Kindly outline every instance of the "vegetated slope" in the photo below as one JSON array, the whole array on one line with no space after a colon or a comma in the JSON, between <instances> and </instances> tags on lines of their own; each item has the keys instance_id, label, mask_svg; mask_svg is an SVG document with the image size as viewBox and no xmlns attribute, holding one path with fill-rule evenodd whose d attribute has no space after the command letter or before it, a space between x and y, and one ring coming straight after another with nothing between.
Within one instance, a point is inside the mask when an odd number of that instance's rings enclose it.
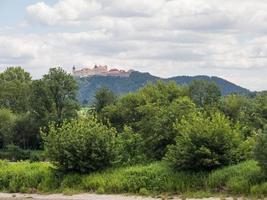
<instances>
[{"instance_id":1,"label":"vegetated slope","mask_svg":"<svg viewBox=\"0 0 267 200\"><path fill-rule=\"evenodd\" d=\"M81 78L77 78L79 86L78 99L83 104L87 103L91 103L93 101L94 95L97 90L102 87L106 87L112 90L115 94L120 95L127 93L136 91L137 90L145 85L149 82L156 82L157 80L168 81L174 81L178 84L188 84L194 80L198 79L212 81L216 82L220 88L223 95L227 95L232 93L245 94L251 92L247 89L243 88L228 81L224 79L218 77L200 76L179 76L166 79L154 76L148 73L143 73L134 71L129 77L115 77L107 76L109 77L99 76L87 77Z\"/></svg>"}]
</instances>

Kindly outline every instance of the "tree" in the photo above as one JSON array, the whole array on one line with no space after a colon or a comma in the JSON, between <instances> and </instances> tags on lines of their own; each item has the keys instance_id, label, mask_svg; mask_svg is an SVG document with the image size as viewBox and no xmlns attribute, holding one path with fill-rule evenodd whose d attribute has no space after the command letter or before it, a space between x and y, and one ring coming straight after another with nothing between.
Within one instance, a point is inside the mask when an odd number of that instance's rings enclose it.
<instances>
[{"instance_id":1,"label":"tree","mask_svg":"<svg viewBox=\"0 0 267 200\"><path fill-rule=\"evenodd\" d=\"M117 98L115 94L112 91L105 87L103 87L99 89L95 94L93 105L97 113L101 112L103 108L109 105L111 105L115 103Z\"/></svg>"},{"instance_id":2,"label":"tree","mask_svg":"<svg viewBox=\"0 0 267 200\"><path fill-rule=\"evenodd\" d=\"M222 98L221 105L220 107L223 112L226 116L229 116L232 120L237 121L239 120L242 114L241 112L244 112L249 103L249 101L247 97L240 95L232 94Z\"/></svg>"},{"instance_id":3,"label":"tree","mask_svg":"<svg viewBox=\"0 0 267 200\"><path fill-rule=\"evenodd\" d=\"M106 106L102 111L100 117L101 115L102 120L104 121L108 120L117 130L117 131L122 132L125 125L131 127L134 131L138 130L136 128L136 123L141 120L142 116L138 109L140 106L145 104L144 98L138 93L129 93L120 99L113 105Z\"/></svg>"},{"instance_id":4,"label":"tree","mask_svg":"<svg viewBox=\"0 0 267 200\"><path fill-rule=\"evenodd\" d=\"M14 138L13 133L14 135L14 129L16 118L16 117L10 110L6 109L0 109L0 148L4 148L7 145L12 143Z\"/></svg>"},{"instance_id":5,"label":"tree","mask_svg":"<svg viewBox=\"0 0 267 200\"><path fill-rule=\"evenodd\" d=\"M123 131L124 126L128 126L136 133L141 135L145 143L147 156L152 159L160 160L165 153L167 145L174 143L175 133L173 128L173 124L184 116L196 109L194 104L187 96L187 91L185 87L181 87L173 82L165 83L160 81L154 84L150 83L135 93L128 94L119 99L115 104L107 106L102 110L101 115L105 121L106 118L119 132Z\"/></svg>"},{"instance_id":6,"label":"tree","mask_svg":"<svg viewBox=\"0 0 267 200\"><path fill-rule=\"evenodd\" d=\"M74 171L84 173L100 170L110 166L115 159L116 151L116 133L115 129L109 128L96 120L95 118L80 118L82 119L73 120L69 122L65 121L59 129L56 125L49 125L49 134L43 134L44 143L45 149L47 153L48 158L57 166L62 170L67 171Z\"/></svg>"},{"instance_id":7,"label":"tree","mask_svg":"<svg viewBox=\"0 0 267 200\"><path fill-rule=\"evenodd\" d=\"M11 110L15 113L23 113L29 111L30 103L29 105L31 78L31 77L29 73L24 71L21 67L9 67L11 68L7 68L4 72L0 74L0 107L6 108Z\"/></svg>"},{"instance_id":8,"label":"tree","mask_svg":"<svg viewBox=\"0 0 267 200\"><path fill-rule=\"evenodd\" d=\"M258 129L262 127L261 120L262 119L260 114L257 110L258 104L255 99L249 98L245 96L241 95L234 94L223 97L220 104L220 110L233 121L233 122L238 123L242 126L242 133L243 131L245 137L249 137L254 135L254 134Z\"/></svg>"},{"instance_id":9,"label":"tree","mask_svg":"<svg viewBox=\"0 0 267 200\"><path fill-rule=\"evenodd\" d=\"M267 123L267 91L263 92L262 92L257 95L255 100L256 106L256 114L258 119L257 120L257 124L258 128L263 129L264 127Z\"/></svg>"},{"instance_id":10,"label":"tree","mask_svg":"<svg viewBox=\"0 0 267 200\"><path fill-rule=\"evenodd\" d=\"M108 119L114 127L116 127L118 131L122 131L124 126L126 125L132 128L135 133L139 130L138 125L142 119L146 118L147 120L151 115L154 115L157 110L156 108L163 106L167 106L178 98L181 97L187 96L187 91L185 87L180 87L174 82L165 83L161 81L154 84L150 83L138 91L134 93L130 93L118 99L114 105L107 106L102 110L101 114L103 119ZM150 112L144 110L143 108L147 106L147 108L152 105L154 110Z\"/></svg>"},{"instance_id":11,"label":"tree","mask_svg":"<svg viewBox=\"0 0 267 200\"><path fill-rule=\"evenodd\" d=\"M215 82L211 82L204 80L194 80L189 86L189 91L191 99L195 102L195 104L202 107L209 106L213 106L217 104L219 102L221 95L220 89Z\"/></svg>"},{"instance_id":12,"label":"tree","mask_svg":"<svg viewBox=\"0 0 267 200\"><path fill-rule=\"evenodd\" d=\"M62 123L64 119L71 119L77 117L77 111L79 107L76 98L76 93L78 88L75 80L72 75L68 74L61 68L51 68L48 74L44 75L40 81L35 81L32 88L33 92L32 98L31 103L32 101L33 112L40 120L42 124L46 124L50 121L54 121L58 124Z\"/></svg>"},{"instance_id":13,"label":"tree","mask_svg":"<svg viewBox=\"0 0 267 200\"><path fill-rule=\"evenodd\" d=\"M41 142L40 133L39 135L40 130L39 129L43 126L39 126L38 119L35 119L31 113L25 113L23 114L17 115L14 128L13 131L13 140L14 144L23 149L39 149L41 146Z\"/></svg>"},{"instance_id":14,"label":"tree","mask_svg":"<svg viewBox=\"0 0 267 200\"><path fill-rule=\"evenodd\" d=\"M168 151L165 158L171 165L171 166L177 170L193 170L198 171L205 170L209 170L234 163L239 159L236 158L239 145L241 142L239 130L238 128L232 127L230 121L223 115L219 113L215 113L210 117L206 117L205 114L199 113L193 115L191 119L183 120L175 125L177 132L176 143L169 146Z\"/></svg>"},{"instance_id":15,"label":"tree","mask_svg":"<svg viewBox=\"0 0 267 200\"><path fill-rule=\"evenodd\" d=\"M158 81L155 83L148 83L145 87L141 88L139 92L142 97L144 98L146 103L156 103L160 105L167 105L172 102L178 98L186 96L190 96L188 94L188 88L183 86L179 86L175 83L177 82L171 81L166 83L162 81Z\"/></svg>"},{"instance_id":16,"label":"tree","mask_svg":"<svg viewBox=\"0 0 267 200\"><path fill-rule=\"evenodd\" d=\"M141 135L145 143L147 156L154 159L159 160L165 155L167 146L175 143L175 138L177 135L177 131L175 130L173 125L177 122L181 121L184 117L184 119L191 115L193 113L198 111L194 103L187 97L180 97L172 102L168 105L162 106L154 103L154 104L150 103L144 106L140 106L139 110L143 117L141 119L137 124L138 130L137 132Z\"/></svg>"}]
</instances>

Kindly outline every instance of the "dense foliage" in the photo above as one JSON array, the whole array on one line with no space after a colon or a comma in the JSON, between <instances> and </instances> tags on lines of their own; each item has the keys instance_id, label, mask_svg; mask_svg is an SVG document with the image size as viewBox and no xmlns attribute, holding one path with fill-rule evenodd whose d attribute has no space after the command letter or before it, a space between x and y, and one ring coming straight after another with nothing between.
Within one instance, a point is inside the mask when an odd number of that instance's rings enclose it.
<instances>
[{"instance_id":1,"label":"dense foliage","mask_svg":"<svg viewBox=\"0 0 267 200\"><path fill-rule=\"evenodd\" d=\"M252 193L266 189L265 178L259 179L254 179L243 174L245 168L257 177L261 174L260 167L266 175L267 145L266 129L267 119L267 92L260 92L249 95L232 94L226 96L215 82L220 81L215 78L206 80L196 80L187 85L177 85L177 80L166 82L158 81L155 77L150 83L144 84L148 74L136 78L143 83L142 89L135 88L136 92L117 97L112 91L102 87L95 93L93 103L79 111L79 105L76 100L78 87L75 79L69 74L60 68L53 68L39 80L32 80L31 75L19 67L5 69L0 75L0 158L5 158L14 161L28 159L33 161L42 160L50 160L59 169L65 172L92 173L83 183L83 189L113 192L139 192L173 190L186 191L182 187L195 188L211 187L212 189L225 188L234 192ZM107 183L105 177L94 172L110 167L118 168L124 166L123 176L117 174L119 181ZM69 185L71 181L79 183L83 178L78 175L67 175L71 180L64 180L61 184ZM35 149L40 150L46 149L48 159L32 153ZM181 187L175 185L179 179L195 180L196 184L181 181ZM132 171L127 166L139 164L143 166ZM230 176L226 179L214 172L218 168L223 168L217 172ZM164 164L153 164L151 168L144 165L154 162L160 162L165 159ZM253 161L238 164L243 161L257 159L258 165ZM49 180L39 177L40 183ZM238 163L237 167L226 167ZM124 183L129 189L119 185ZM213 174L210 183L210 176L206 174ZM58 176L52 173L48 176ZM164 182L171 177L170 182ZM138 76L134 72L131 76ZM43 133L41 139L40 129ZM151 174L146 170L152 170ZM242 173L238 172L239 167ZM220 181L219 186L216 180Z\"/></svg>"},{"instance_id":2,"label":"dense foliage","mask_svg":"<svg viewBox=\"0 0 267 200\"><path fill-rule=\"evenodd\" d=\"M149 160L144 153L144 142L140 134L134 133L132 129L128 127L125 127L123 132L118 135L116 144L117 154L116 160L114 164L119 166L132 165L138 163L147 163L150 161Z\"/></svg>"},{"instance_id":3,"label":"dense foliage","mask_svg":"<svg viewBox=\"0 0 267 200\"><path fill-rule=\"evenodd\" d=\"M205 114L196 114L192 116L187 120L183 119L179 124L178 122L175 126L177 131L176 143L169 146L169 150L166 156L166 160L168 160L175 169L180 170L208 170L231 164L235 163L238 160L237 155L238 146L241 144L240 134L240 130L234 127L231 127L230 121L223 116L223 115L219 113L215 113L210 117L205 116Z\"/></svg>"},{"instance_id":4,"label":"dense foliage","mask_svg":"<svg viewBox=\"0 0 267 200\"><path fill-rule=\"evenodd\" d=\"M262 133L258 136L255 147L254 151L256 160L257 160L262 169L266 176L267 176L267 127L266 125Z\"/></svg>"},{"instance_id":5,"label":"dense foliage","mask_svg":"<svg viewBox=\"0 0 267 200\"><path fill-rule=\"evenodd\" d=\"M167 198L168 194L175 194L182 195L186 197L209 197L217 193L248 196L251 195L260 197L267 194L266 182L264 182L260 169L255 161L247 161L234 166L227 167L207 173L192 173L180 171L178 172L174 171L164 163L153 163L141 166L135 166L106 170L100 173L93 173L88 175L70 174L64 176L56 171L52 165L48 163L30 163L26 162L10 163L1 160L0 165L0 191L11 192L34 193L39 192L62 192L66 194L71 194L81 192L112 193L133 193L143 195L159 195L163 193L162 198Z\"/></svg>"},{"instance_id":6,"label":"dense foliage","mask_svg":"<svg viewBox=\"0 0 267 200\"><path fill-rule=\"evenodd\" d=\"M47 127L50 121L59 124L64 120L75 118L77 117L78 104L76 100L76 96L77 86L76 82L72 76L64 71L60 68L54 68L50 69L49 73L43 76L43 78L39 80L32 80L30 74L26 72L20 67L7 68L3 73L0 73L0 148L4 148L8 145L12 144L24 149L38 149L42 147L42 144L40 136L40 128Z\"/></svg>"},{"instance_id":7,"label":"dense foliage","mask_svg":"<svg viewBox=\"0 0 267 200\"><path fill-rule=\"evenodd\" d=\"M83 118L85 119L74 120L70 122L64 122L60 128L53 124L49 126L49 134L43 134L44 143L48 158L57 166L61 169L65 171L72 171L83 172L81 173L96 171L111 166L112 162L114 161L116 152L115 146L115 142L116 131L105 126L98 122L93 118Z\"/></svg>"}]
</instances>

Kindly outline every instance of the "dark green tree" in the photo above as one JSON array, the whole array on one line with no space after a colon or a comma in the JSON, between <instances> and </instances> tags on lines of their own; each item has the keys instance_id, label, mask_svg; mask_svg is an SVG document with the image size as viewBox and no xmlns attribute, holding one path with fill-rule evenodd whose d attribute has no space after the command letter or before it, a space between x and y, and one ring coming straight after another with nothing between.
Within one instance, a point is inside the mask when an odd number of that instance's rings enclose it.
<instances>
[{"instance_id":1,"label":"dark green tree","mask_svg":"<svg viewBox=\"0 0 267 200\"><path fill-rule=\"evenodd\" d=\"M211 82L204 80L194 80L189 86L189 91L191 99L193 100L195 104L201 107L209 106L213 106L217 105L220 99L221 95L220 89L215 82Z\"/></svg>"},{"instance_id":2,"label":"dark green tree","mask_svg":"<svg viewBox=\"0 0 267 200\"><path fill-rule=\"evenodd\" d=\"M194 103L187 97L188 91L185 87L181 87L173 82L165 83L160 81L154 84L150 83L135 93L131 93L126 95L121 98L113 105L108 106L103 109L101 113L104 119L107 119L120 132L122 132L125 125L132 128L133 132L138 133L143 139L145 143L146 151L147 156L150 158L160 160L165 153L167 145L174 143L174 139L176 134L173 128L173 124L184 116L196 109Z\"/></svg>"},{"instance_id":3,"label":"dark green tree","mask_svg":"<svg viewBox=\"0 0 267 200\"><path fill-rule=\"evenodd\" d=\"M97 113L101 112L103 108L109 105L111 105L115 103L117 98L115 94L112 91L105 87L102 87L95 93L93 105Z\"/></svg>"},{"instance_id":4,"label":"dark green tree","mask_svg":"<svg viewBox=\"0 0 267 200\"><path fill-rule=\"evenodd\" d=\"M16 120L16 116L9 110L7 109L0 109L0 148L4 148L7 145L13 142L14 136L14 129Z\"/></svg>"},{"instance_id":5,"label":"dark green tree","mask_svg":"<svg viewBox=\"0 0 267 200\"><path fill-rule=\"evenodd\" d=\"M20 67L9 67L11 68L7 68L4 72L0 74L0 107L7 108L11 110L15 113L23 113L29 111L30 103L29 104L30 92L31 78L30 74L26 72Z\"/></svg>"},{"instance_id":6,"label":"dark green tree","mask_svg":"<svg viewBox=\"0 0 267 200\"><path fill-rule=\"evenodd\" d=\"M62 123L64 119L71 119L77 117L77 111L79 108L77 100L76 101L77 84L72 75L67 73L61 68L51 68L48 74L44 75L42 79L33 83L32 92L33 93L31 101L34 115L39 118L40 125L47 125L48 121L53 121L58 124Z\"/></svg>"}]
</instances>

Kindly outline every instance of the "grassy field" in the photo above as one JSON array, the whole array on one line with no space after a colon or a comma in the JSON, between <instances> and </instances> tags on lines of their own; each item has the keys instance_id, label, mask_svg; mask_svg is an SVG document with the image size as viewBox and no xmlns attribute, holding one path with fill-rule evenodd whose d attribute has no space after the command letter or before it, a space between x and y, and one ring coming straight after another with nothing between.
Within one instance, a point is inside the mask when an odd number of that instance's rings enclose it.
<instances>
[{"instance_id":1,"label":"grassy field","mask_svg":"<svg viewBox=\"0 0 267 200\"><path fill-rule=\"evenodd\" d=\"M62 192L66 194L70 194L82 192L91 192L112 194L123 193L127 193L145 195L156 195L165 193L181 195L198 196L209 196L214 194L231 195L259 196L267 194L267 181L266 184L260 170L255 161L248 161L234 166L230 166L207 173L174 172L163 162L154 163L144 166L137 166L113 169L106 170L100 173L95 173L88 175L71 174L65 175L55 170L51 164L47 163L35 163L23 162L11 163L4 161L0 161L0 190L3 192L52 193Z\"/></svg>"}]
</instances>

